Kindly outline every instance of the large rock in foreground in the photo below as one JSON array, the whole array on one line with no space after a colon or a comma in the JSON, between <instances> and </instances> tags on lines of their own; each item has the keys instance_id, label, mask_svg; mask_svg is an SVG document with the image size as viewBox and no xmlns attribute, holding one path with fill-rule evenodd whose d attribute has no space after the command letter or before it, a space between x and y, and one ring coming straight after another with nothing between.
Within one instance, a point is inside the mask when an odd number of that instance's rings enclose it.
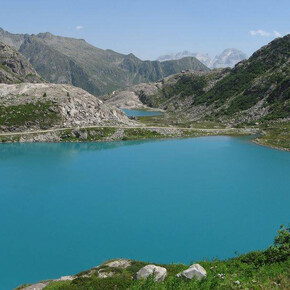
<instances>
[{"instance_id":1,"label":"large rock in foreground","mask_svg":"<svg viewBox=\"0 0 290 290\"><path fill-rule=\"evenodd\" d=\"M167 269L159 266L151 265L147 265L139 270L136 274L136 279L138 280L143 279L147 279L149 276L154 275L154 281L157 282L163 282L167 275Z\"/></svg>"},{"instance_id":2,"label":"large rock in foreground","mask_svg":"<svg viewBox=\"0 0 290 290\"><path fill-rule=\"evenodd\" d=\"M200 280L205 277L206 277L207 274L206 271L201 265L197 264L192 264L188 269L181 272L182 273L177 274L177 277L183 277L190 280L194 278Z\"/></svg>"},{"instance_id":3,"label":"large rock in foreground","mask_svg":"<svg viewBox=\"0 0 290 290\"><path fill-rule=\"evenodd\" d=\"M46 129L59 128L82 127L94 126L117 125L123 124L127 125L134 123L128 119L124 113L117 109L113 109L106 105L100 100L82 89L68 85L41 83L37 84L27 83L9 85L5 84L0 84L0 131L18 131Z\"/></svg>"}]
</instances>

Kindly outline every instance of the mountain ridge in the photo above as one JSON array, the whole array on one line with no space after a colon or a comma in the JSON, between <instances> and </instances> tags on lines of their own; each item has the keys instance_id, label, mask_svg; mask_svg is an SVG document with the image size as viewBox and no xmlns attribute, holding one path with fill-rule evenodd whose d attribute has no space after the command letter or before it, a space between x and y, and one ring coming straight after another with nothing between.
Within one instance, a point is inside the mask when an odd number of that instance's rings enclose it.
<instances>
[{"instance_id":1,"label":"mountain ridge","mask_svg":"<svg viewBox=\"0 0 290 290\"><path fill-rule=\"evenodd\" d=\"M12 45L20 51L30 62L39 74L49 82L73 84L84 89L97 96L102 94L111 92L117 89L143 82L155 81L174 73L188 69L208 71L208 68L195 58L188 58L184 60L172 61L161 63L157 61L143 61L132 54L124 55L109 49L105 50L97 48L83 40L60 36L56 36L47 32L34 35L22 34L12 34L0 28L0 41Z\"/></svg>"},{"instance_id":2,"label":"mountain ridge","mask_svg":"<svg viewBox=\"0 0 290 290\"><path fill-rule=\"evenodd\" d=\"M195 72L189 71L170 76L157 83L143 84L144 89L140 90L141 84L117 93L107 98L105 101L120 108L129 101L126 97L129 93L135 95L135 103L138 105L136 98L144 105L149 107L163 109L175 114L183 115L190 119L196 120L207 119L224 122L233 125L255 122L259 120L272 120L290 118L290 59L289 55L290 47L290 34L282 38L278 38L274 40L267 45L262 47L251 56L248 60L244 60L236 64L234 68L220 69L216 69L209 72Z\"/></svg>"}]
</instances>

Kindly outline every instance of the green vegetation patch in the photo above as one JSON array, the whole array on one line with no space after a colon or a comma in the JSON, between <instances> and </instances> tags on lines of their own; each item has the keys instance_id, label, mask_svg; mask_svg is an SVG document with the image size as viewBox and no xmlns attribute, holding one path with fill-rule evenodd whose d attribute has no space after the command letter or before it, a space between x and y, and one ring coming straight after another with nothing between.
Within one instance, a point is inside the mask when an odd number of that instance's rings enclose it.
<instances>
[{"instance_id":1,"label":"green vegetation patch","mask_svg":"<svg viewBox=\"0 0 290 290\"><path fill-rule=\"evenodd\" d=\"M125 129L124 132L123 140L128 140L145 139L158 138L163 137L163 135L153 130L142 128L131 128L129 129Z\"/></svg>"},{"instance_id":2,"label":"green vegetation patch","mask_svg":"<svg viewBox=\"0 0 290 290\"><path fill-rule=\"evenodd\" d=\"M263 145L272 146L278 148L290 150L290 122L278 122L276 123L269 123L263 124L262 123L261 128L264 132L264 134L257 139L257 142Z\"/></svg>"},{"instance_id":3,"label":"green vegetation patch","mask_svg":"<svg viewBox=\"0 0 290 290\"><path fill-rule=\"evenodd\" d=\"M37 101L39 102L34 103L20 104L22 105L4 107L6 106L0 106L0 126L15 127L21 127L25 126L30 127L38 124L41 129L46 129L50 128L54 125L60 123L60 117L58 113L58 109L51 101L43 102Z\"/></svg>"},{"instance_id":4,"label":"green vegetation patch","mask_svg":"<svg viewBox=\"0 0 290 290\"><path fill-rule=\"evenodd\" d=\"M101 128L85 128L77 130L70 129L62 131L60 131L60 137L62 141L72 142L83 141L90 141L88 142L96 141L100 141L106 138L110 137L116 132L117 128L103 127L99 127Z\"/></svg>"},{"instance_id":5,"label":"green vegetation patch","mask_svg":"<svg viewBox=\"0 0 290 290\"><path fill-rule=\"evenodd\" d=\"M193 95L198 96L202 94L203 94L203 90L207 83L206 78L205 76L198 76L190 75L192 76L184 75L177 81L177 83L173 86L169 86L165 88L166 94L171 97L176 95L180 95L182 97L191 96Z\"/></svg>"}]
</instances>

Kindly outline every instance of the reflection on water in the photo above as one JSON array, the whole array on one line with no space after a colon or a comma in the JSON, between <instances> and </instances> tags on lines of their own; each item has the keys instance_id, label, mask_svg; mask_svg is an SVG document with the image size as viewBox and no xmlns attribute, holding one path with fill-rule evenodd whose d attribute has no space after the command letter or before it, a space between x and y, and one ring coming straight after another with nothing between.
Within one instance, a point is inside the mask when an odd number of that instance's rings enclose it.
<instances>
[{"instance_id":1,"label":"reflection on water","mask_svg":"<svg viewBox=\"0 0 290 290\"><path fill-rule=\"evenodd\" d=\"M46 154L54 154L58 155L69 154L84 151L96 151L116 149L117 148L127 146L133 146L155 142L161 142L165 140L151 139L147 140L126 141L104 142L78 142L56 143L14 143L0 144L0 160L3 159L14 158L20 155L23 155L27 153L39 154L42 155L44 151Z\"/></svg>"}]
</instances>

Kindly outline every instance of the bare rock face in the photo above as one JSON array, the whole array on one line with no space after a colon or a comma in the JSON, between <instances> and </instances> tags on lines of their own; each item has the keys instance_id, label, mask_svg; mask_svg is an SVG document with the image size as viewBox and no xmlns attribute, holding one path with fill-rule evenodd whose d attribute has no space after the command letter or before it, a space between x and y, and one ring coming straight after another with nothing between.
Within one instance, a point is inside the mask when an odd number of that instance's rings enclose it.
<instances>
[{"instance_id":1,"label":"bare rock face","mask_svg":"<svg viewBox=\"0 0 290 290\"><path fill-rule=\"evenodd\" d=\"M67 85L42 83L38 84L24 83L10 85L4 84L0 84L0 131L20 131L59 128L85 127L96 126L134 125L134 122L129 120L124 113L117 109L113 109L106 105L100 100L82 89Z\"/></svg>"},{"instance_id":2,"label":"bare rock face","mask_svg":"<svg viewBox=\"0 0 290 290\"><path fill-rule=\"evenodd\" d=\"M13 48L5 44L0 42L0 83L7 83L9 84L23 82L30 82L35 83L40 82L44 82L31 65L25 57L23 56Z\"/></svg>"},{"instance_id":3,"label":"bare rock face","mask_svg":"<svg viewBox=\"0 0 290 290\"><path fill-rule=\"evenodd\" d=\"M110 105L114 107L125 109L141 109L148 108L146 104L142 103L141 99L142 95L147 96L152 96L156 94L157 94L160 84L158 83L143 83L131 87L127 89L123 90L114 91L111 95L104 98L106 104Z\"/></svg>"},{"instance_id":4,"label":"bare rock face","mask_svg":"<svg viewBox=\"0 0 290 290\"><path fill-rule=\"evenodd\" d=\"M114 272L108 272L101 269L101 270L98 271L98 278L102 278L103 279L107 278L112 277L114 276Z\"/></svg>"},{"instance_id":5,"label":"bare rock face","mask_svg":"<svg viewBox=\"0 0 290 290\"><path fill-rule=\"evenodd\" d=\"M159 266L151 265L146 265L146 266L142 268L137 272L136 276L136 280L145 279L147 279L149 276L154 275L154 281L157 282L163 282L167 275L167 269Z\"/></svg>"},{"instance_id":6,"label":"bare rock face","mask_svg":"<svg viewBox=\"0 0 290 290\"><path fill-rule=\"evenodd\" d=\"M46 287L46 286L50 284L50 281L46 282L41 282L27 286L27 287L22 288L22 290L41 290Z\"/></svg>"},{"instance_id":7,"label":"bare rock face","mask_svg":"<svg viewBox=\"0 0 290 290\"><path fill-rule=\"evenodd\" d=\"M105 265L109 267L116 268L122 268L124 269L130 266L131 265L131 261L126 259L117 259L119 260L115 260L107 263Z\"/></svg>"},{"instance_id":8,"label":"bare rock face","mask_svg":"<svg viewBox=\"0 0 290 290\"><path fill-rule=\"evenodd\" d=\"M186 270L178 274L177 273L177 277L182 277L190 280L194 278L200 280L205 277L206 277L207 274L206 271L201 265L197 264L193 264Z\"/></svg>"}]
</instances>

